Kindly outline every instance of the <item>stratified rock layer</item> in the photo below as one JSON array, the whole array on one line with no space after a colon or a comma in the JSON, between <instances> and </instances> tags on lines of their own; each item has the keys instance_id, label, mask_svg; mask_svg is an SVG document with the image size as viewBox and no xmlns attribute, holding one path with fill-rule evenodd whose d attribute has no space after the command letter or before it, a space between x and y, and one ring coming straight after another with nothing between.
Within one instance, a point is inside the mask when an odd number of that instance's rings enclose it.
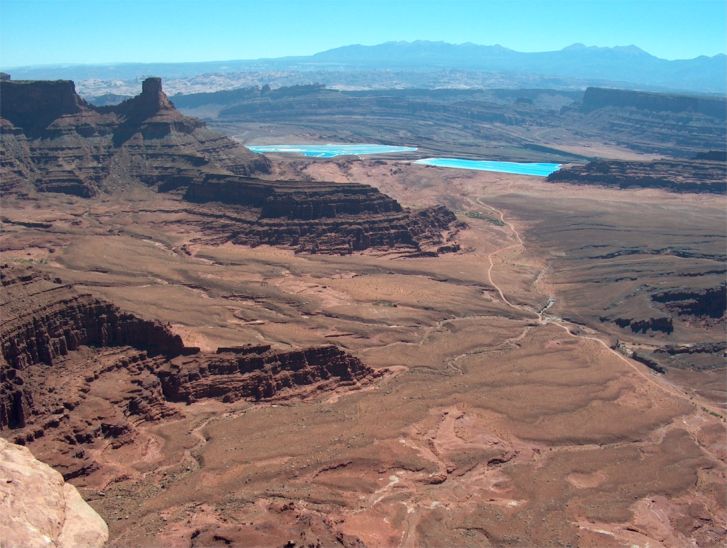
<instances>
[{"instance_id":1,"label":"stratified rock layer","mask_svg":"<svg viewBox=\"0 0 727 548\"><path fill-rule=\"evenodd\" d=\"M283 390L325 381L331 384L354 383L371 372L356 358L347 354L334 346L317 347L287 352L276 352L266 345L219 350L216 354L176 358L164 366L158 373L165 398L170 401L180 401L190 403L201 399L212 398L233 401L240 399L250 399L259 400L273 397Z\"/></svg>"},{"instance_id":2,"label":"stratified rock layer","mask_svg":"<svg viewBox=\"0 0 727 548\"><path fill-rule=\"evenodd\" d=\"M229 402L242 399L259 400L355 385L379 375L359 360L334 346L327 346L279 352L268 346L224 348L216 353L200 353L198 348L188 347L164 325L125 313L110 303L76 291L73 287L39 272L18 267L2 266L0 272L2 287L0 342L0 431L22 445L40 441L40 457L50 463L68 479L89 473L97 467L89 449L98 440L111 440L116 446L132 441L136 424L178 415L171 402L193 402L207 397Z\"/></svg>"},{"instance_id":3,"label":"stratified rock layer","mask_svg":"<svg viewBox=\"0 0 727 548\"><path fill-rule=\"evenodd\" d=\"M114 106L96 107L79 98L71 81L44 82L0 81L0 192L23 194L54 191L89 199L103 191L119 194L134 184L143 183L163 192L173 192L194 203L217 202L227 207L190 209L191 223L202 226L210 241L254 245L267 244L288 246L308 252L345 253L367 249L402 247L408 253L434 253L459 249L453 238L457 230L455 215L443 207L417 212L405 211L398 202L367 185L285 181L264 181L250 176L270 172L270 162L264 156L253 154L231 139L207 130L202 121L181 115L164 93L159 77L144 80L141 94Z\"/></svg>"},{"instance_id":4,"label":"stratified rock layer","mask_svg":"<svg viewBox=\"0 0 727 548\"><path fill-rule=\"evenodd\" d=\"M399 248L403 251L414 253L456 251L460 247L452 240L460 227L454 214L443 206L416 211L406 210L396 201L368 185L353 183L341 184L337 183L282 181L271 182L241 177L208 175L203 181L191 182L183 198L193 203L223 203L227 208L196 208L192 213L210 220L204 223L204 231L215 239L253 246L267 244L293 247L300 251L331 253L349 253L370 248Z\"/></svg>"},{"instance_id":5,"label":"stratified rock layer","mask_svg":"<svg viewBox=\"0 0 727 548\"><path fill-rule=\"evenodd\" d=\"M662 159L649 162L610 160L597 160L584 165L577 165L564 168L548 176L547 181L594 185L623 188L655 188L675 192L727 194L727 167L723 162L696 160L680 160Z\"/></svg>"},{"instance_id":6,"label":"stratified rock layer","mask_svg":"<svg viewBox=\"0 0 727 548\"><path fill-rule=\"evenodd\" d=\"M705 96L668 94L629 90L590 87L585 90L583 101L583 110L588 111L609 107L630 108L658 112L697 113L723 120L727 114L727 100L721 97L713 96Z\"/></svg>"},{"instance_id":7,"label":"stratified rock layer","mask_svg":"<svg viewBox=\"0 0 727 548\"><path fill-rule=\"evenodd\" d=\"M0 510L4 518L0 521L0 544L4 547L32 548L54 546L60 548L73 548L82 546L86 548L102 547L109 537L107 524L82 498L74 486L65 483L61 475L49 466L37 460L27 448L11 444L0 437Z\"/></svg>"},{"instance_id":8,"label":"stratified rock layer","mask_svg":"<svg viewBox=\"0 0 727 548\"><path fill-rule=\"evenodd\" d=\"M270 164L265 158L251 153L230 139L208 130L201 121L184 116L177 111L163 92L160 78L149 78L143 82L142 94L113 107L96 107L87 103L76 94L73 81L0 81L0 140L2 152L0 159L1 189L5 192L28 192L34 189L41 192L58 192L86 197L135 182L153 185L174 180L185 181L198 175L202 168L243 175L268 171Z\"/></svg>"}]
</instances>

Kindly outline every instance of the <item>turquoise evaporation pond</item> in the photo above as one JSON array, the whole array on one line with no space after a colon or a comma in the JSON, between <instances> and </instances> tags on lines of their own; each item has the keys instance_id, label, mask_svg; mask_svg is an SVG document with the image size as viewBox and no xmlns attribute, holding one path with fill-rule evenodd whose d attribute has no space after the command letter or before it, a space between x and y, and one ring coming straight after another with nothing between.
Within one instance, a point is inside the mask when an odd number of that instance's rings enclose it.
<instances>
[{"instance_id":1,"label":"turquoise evaporation pond","mask_svg":"<svg viewBox=\"0 0 727 548\"><path fill-rule=\"evenodd\" d=\"M426 158L414 161L414 163L439 167L475 170L487 171L545 177L560 169L561 164L551 163L523 163L481 160L473 160L450 158Z\"/></svg>"},{"instance_id":2,"label":"turquoise evaporation pond","mask_svg":"<svg viewBox=\"0 0 727 548\"><path fill-rule=\"evenodd\" d=\"M296 144L294 145L247 145L248 149L256 153L265 153L269 152L278 153L287 153L300 155L308 157L323 158L330 158L347 155L365 155L384 154L417 151L416 147L397 146L368 144L316 144L308 145Z\"/></svg>"}]
</instances>

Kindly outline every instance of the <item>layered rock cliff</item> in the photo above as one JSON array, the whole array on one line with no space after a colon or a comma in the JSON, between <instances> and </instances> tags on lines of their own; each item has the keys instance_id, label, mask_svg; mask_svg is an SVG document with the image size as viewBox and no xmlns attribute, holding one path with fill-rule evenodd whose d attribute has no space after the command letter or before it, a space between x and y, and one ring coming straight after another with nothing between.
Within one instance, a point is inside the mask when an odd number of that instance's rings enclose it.
<instances>
[{"instance_id":1,"label":"layered rock cliff","mask_svg":"<svg viewBox=\"0 0 727 548\"><path fill-rule=\"evenodd\" d=\"M661 159L649 162L613 160L597 160L584 165L574 165L563 168L549 175L547 180L553 182L562 182L624 188L657 188L672 192L689 193L702 193L723 194L727 193L727 166L724 162L700 160L683 160Z\"/></svg>"},{"instance_id":2,"label":"layered rock cliff","mask_svg":"<svg viewBox=\"0 0 727 548\"><path fill-rule=\"evenodd\" d=\"M721 97L704 95L702 96L692 95L656 93L630 90L590 87L585 90L582 104L584 111L590 111L604 107L630 108L658 112L697 113L723 120L727 115L727 100Z\"/></svg>"},{"instance_id":3,"label":"layered rock cliff","mask_svg":"<svg viewBox=\"0 0 727 548\"><path fill-rule=\"evenodd\" d=\"M0 81L0 190L7 193L58 192L90 199L103 191L120 195L129 185L143 183L163 192L172 192L195 204L214 202L222 206L189 209L190 223L201 226L209 241L254 245L267 244L288 246L308 252L345 253L367 249L400 247L407 253L435 253L459 249L453 239L459 227L452 212L440 207L418 212L406 211L399 203L368 185L285 181L265 181L251 176L270 171L270 162L263 155L256 155L226 137L207 130L202 121L181 115L163 92L160 78L148 78L143 82L141 94L114 106L98 107L87 104L75 92L73 82L19 82L10 80Z\"/></svg>"},{"instance_id":4,"label":"layered rock cliff","mask_svg":"<svg viewBox=\"0 0 727 548\"><path fill-rule=\"evenodd\" d=\"M160 323L142 319L121 310L111 303L77 291L73 287L47 275L25 268L5 265L0 268L2 287L0 338L0 434L20 444L28 444L68 479L92 472L96 467L91 447L105 439L121 444L133 441L137 424L174 416L179 413L169 402L193 402L207 397L229 402L245 399L254 401L358 385L381 375L333 345L296 350L277 351L269 346L225 348L216 353L202 353L196 348L183 346L181 339Z\"/></svg>"},{"instance_id":5,"label":"layered rock cliff","mask_svg":"<svg viewBox=\"0 0 727 548\"><path fill-rule=\"evenodd\" d=\"M723 149L727 134L727 101L723 96L668 94L615 89L587 88L580 107L565 107L557 124L574 130L579 139L595 139L601 142L605 139L622 147L641 152L688 159L703 151Z\"/></svg>"},{"instance_id":6,"label":"layered rock cliff","mask_svg":"<svg viewBox=\"0 0 727 548\"><path fill-rule=\"evenodd\" d=\"M184 197L188 201L205 204L213 202L227 206L221 211L219 207L197 208L193 211L196 217L205 217L209 220L202 223L204 231L216 241L226 241L253 246L267 244L293 247L299 251L327 253L349 253L370 248L399 248L403 251L418 253L424 252L433 253L459 250L454 237L461 226L452 212L441 206L418 211L407 210L396 201L368 185L352 183L341 184L320 182L264 181L249 178L212 175L189 185Z\"/></svg>"},{"instance_id":7,"label":"layered rock cliff","mask_svg":"<svg viewBox=\"0 0 727 548\"><path fill-rule=\"evenodd\" d=\"M269 171L270 163L263 157L255 155L232 140L210 131L198 120L181 115L163 92L160 78L149 78L144 81L140 95L113 107L96 107L87 103L76 94L74 83L70 81L0 81L0 143L3 151L0 157L0 177L3 191L28 192L34 189L43 192L59 192L86 197L135 182L156 185L174 178L185 180L195 177L202 168L243 175Z\"/></svg>"},{"instance_id":8,"label":"layered rock cliff","mask_svg":"<svg viewBox=\"0 0 727 548\"><path fill-rule=\"evenodd\" d=\"M324 382L332 385L353 384L372 373L361 361L333 346L316 347L288 352L276 352L267 345L221 349L215 354L177 358L167 363L158 373L165 398L170 401L180 401L189 403L206 398L213 398L225 401L234 401L240 399L251 399L258 400L271 398L287 389Z\"/></svg>"},{"instance_id":9,"label":"layered rock cliff","mask_svg":"<svg viewBox=\"0 0 727 548\"><path fill-rule=\"evenodd\" d=\"M2 286L0 305L2 320L0 327L0 428L22 428L33 422L33 417L44 414L55 407L65 409L67 395L44 391L52 385L42 379L52 372L54 376L64 373L73 360L68 360L69 354L83 347L102 349L108 347L130 347L150 356L161 355L169 357L187 352L180 338L159 323L144 320L122 311L110 303L76 291L69 285L35 271L6 265L0 268L0 282ZM89 376L84 373L77 379L70 379L69 389Z\"/></svg>"},{"instance_id":10,"label":"layered rock cliff","mask_svg":"<svg viewBox=\"0 0 727 548\"><path fill-rule=\"evenodd\" d=\"M143 320L120 310L112 304L95 298L87 294L79 294L69 285L63 284L57 279L50 279L37 272L0 267L0 281L3 291L0 302L3 312L3 323L0 332L1 359L15 369L22 369L31 364L42 363L51 367L56 360L83 345L96 347L115 346L131 346L154 354L177 355L185 351L180 337L171 334L162 324Z\"/></svg>"},{"instance_id":11,"label":"layered rock cliff","mask_svg":"<svg viewBox=\"0 0 727 548\"><path fill-rule=\"evenodd\" d=\"M62 476L47 465L36 459L27 448L11 444L0 437L0 510L4 518L0 521L0 544L5 547L21 547L26 548L45 547L72 548L79 547L92 548L104 546L109 536L107 524L83 499L74 486L64 482Z\"/></svg>"},{"instance_id":12,"label":"layered rock cliff","mask_svg":"<svg viewBox=\"0 0 727 548\"><path fill-rule=\"evenodd\" d=\"M659 304L672 314L706 320L713 320L724 319L727 314L727 282L717 287L698 289L690 289L684 288L667 290L656 293L651 296L652 301Z\"/></svg>"}]
</instances>

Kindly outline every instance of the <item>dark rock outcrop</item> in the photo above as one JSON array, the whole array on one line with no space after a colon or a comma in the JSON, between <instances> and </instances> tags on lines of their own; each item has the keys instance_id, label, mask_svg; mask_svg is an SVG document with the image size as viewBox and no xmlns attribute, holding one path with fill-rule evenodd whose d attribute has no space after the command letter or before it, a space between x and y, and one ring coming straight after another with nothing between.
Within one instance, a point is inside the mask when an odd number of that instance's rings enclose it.
<instances>
[{"instance_id":1,"label":"dark rock outcrop","mask_svg":"<svg viewBox=\"0 0 727 548\"><path fill-rule=\"evenodd\" d=\"M668 373L670 369L697 371L717 371L727 369L727 342L705 342L681 345L666 345L658 347L652 350L642 349L632 353L631 357L643 363L658 373Z\"/></svg>"},{"instance_id":2,"label":"dark rock outcrop","mask_svg":"<svg viewBox=\"0 0 727 548\"><path fill-rule=\"evenodd\" d=\"M697 153L694 158L696 160L703 160L712 161L727 162L727 150L711 150L703 152Z\"/></svg>"},{"instance_id":3,"label":"dark rock outcrop","mask_svg":"<svg viewBox=\"0 0 727 548\"><path fill-rule=\"evenodd\" d=\"M680 160L662 159L649 162L610 160L597 160L584 165L574 165L563 168L548 176L547 181L615 187L624 189L633 188L655 188L674 192L727 194L727 165L721 162L694 160Z\"/></svg>"},{"instance_id":4,"label":"dark rock outcrop","mask_svg":"<svg viewBox=\"0 0 727 548\"><path fill-rule=\"evenodd\" d=\"M68 80L48 81L22 81L0 80L0 116L22 130L26 135L34 137L43 135L44 131L55 121L63 116L79 115L89 106L81 97L76 94L74 82Z\"/></svg>"},{"instance_id":5,"label":"dark rock outcrop","mask_svg":"<svg viewBox=\"0 0 727 548\"><path fill-rule=\"evenodd\" d=\"M667 345L657 350L658 353L662 354L666 354L671 356L685 354L691 355L700 354L720 354L724 355L727 350L727 342L710 342L706 343L700 343L689 345Z\"/></svg>"},{"instance_id":6,"label":"dark rock outcrop","mask_svg":"<svg viewBox=\"0 0 727 548\"><path fill-rule=\"evenodd\" d=\"M614 323L622 328L630 328L632 332L645 334L649 332L660 332L668 334L673 332L673 322L671 317L667 316L661 317L654 317L642 319L626 318L615 318Z\"/></svg>"},{"instance_id":7,"label":"dark rock outcrop","mask_svg":"<svg viewBox=\"0 0 727 548\"><path fill-rule=\"evenodd\" d=\"M656 372L656 373L663 374L667 373L667 369L661 365L658 361L646 355L639 352L632 352L631 358L640 362L647 366L650 369Z\"/></svg>"},{"instance_id":8,"label":"dark rock outcrop","mask_svg":"<svg viewBox=\"0 0 727 548\"><path fill-rule=\"evenodd\" d=\"M660 333L671 334L674 330L674 323L679 320L709 324L723 322L727 314L727 284L722 284L717 287L698 289L690 289L678 288L656 291L649 296L654 306L663 312L653 311L650 315L643 317L617 317L613 318L601 317L601 321L611 321L622 328L629 328L633 333L648 334ZM670 354L678 353L676 349L681 347L671 347Z\"/></svg>"},{"instance_id":9,"label":"dark rock outcrop","mask_svg":"<svg viewBox=\"0 0 727 548\"><path fill-rule=\"evenodd\" d=\"M400 204L369 185L353 183L342 184L319 182L279 181L272 182L246 178L214 175L208 175L204 181L191 184L185 195L186 200L198 203L213 202L259 208L261 217L266 218L283 218L305 220L312 220L343 215L397 213L402 211Z\"/></svg>"},{"instance_id":10,"label":"dark rock outcrop","mask_svg":"<svg viewBox=\"0 0 727 548\"><path fill-rule=\"evenodd\" d=\"M585 112L607 107L630 108L649 111L657 111L698 113L723 120L727 117L727 98L713 96L681 95L647 92L630 90L589 87L585 92L582 105Z\"/></svg>"},{"instance_id":11,"label":"dark rock outcrop","mask_svg":"<svg viewBox=\"0 0 727 548\"><path fill-rule=\"evenodd\" d=\"M715 319L724 318L727 311L727 284L723 284L718 287L698 290L678 289L672 289L656 293L651 296L652 301L662 304L667 310L680 316L689 316L706 319Z\"/></svg>"}]
</instances>

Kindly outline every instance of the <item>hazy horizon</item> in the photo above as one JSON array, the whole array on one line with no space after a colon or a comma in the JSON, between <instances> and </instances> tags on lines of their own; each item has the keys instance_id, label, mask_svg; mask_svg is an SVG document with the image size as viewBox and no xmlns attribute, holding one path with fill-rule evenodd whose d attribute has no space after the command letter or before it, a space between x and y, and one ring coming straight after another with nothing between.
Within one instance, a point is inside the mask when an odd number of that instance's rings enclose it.
<instances>
[{"instance_id":1,"label":"hazy horizon","mask_svg":"<svg viewBox=\"0 0 727 548\"><path fill-rule=\"evenodd\" d=\"M0 65L0 68L7 70L26 68L89 66L104 66L146 64L150 65L163 64L179 64L218 63L240 61L251 61L303 57L307 55L284 55L277 57L208 59L200 61L171 61L167 60L135 61L85 62L48 63L31 65L18 65L10 66ZM470 42L463 42L457 43L442 41L421 39L412 41L396 40L369 44L353 43L341 44L328 49L315 52L309 55L314 55L326 51L353 46L373 47L388 44L402 43L411 44L418 42L441 43L456 46L471 44L478 46L489 47L499 46L503 48L521 53L539 53L563 50L575 46L583 46L587 48L610 49L635 47L657 58L664 59L641 47L637 44L619 44L612 46L605 46L575 42L554 50L539 50L527 51L511 48L503 44L482 44ZM690 58L676 59L671 60L688 60L700 57L712 57L720 55L727 55L725 52L719 52L712 55L705 54Z\"/></svg>"},{"instance_id":2,"label":"hazy horizon","mask_svg":"<svg viewBox=\"0 0 727 548\"><path fill-rule=\"evenodd\" d=\"M353 44L370 45L399 41L422 41L499 45L519 52L556 51L576 43L606 47L634 45L661 59L686 59L727 53L727 9L722 1L634 0L591 1L555 0L547 3L528 0L481 2L461 0L446 3L404 0L394 3L372 0L366 2L322 0L306 4L292 0L264 2L217 0L205 2L158 0L145 1L37 0L4 0L0 6L0 66L7 68L50 65L75 65L207 62L303 56Z\"/></svg>"}]
</instances>

